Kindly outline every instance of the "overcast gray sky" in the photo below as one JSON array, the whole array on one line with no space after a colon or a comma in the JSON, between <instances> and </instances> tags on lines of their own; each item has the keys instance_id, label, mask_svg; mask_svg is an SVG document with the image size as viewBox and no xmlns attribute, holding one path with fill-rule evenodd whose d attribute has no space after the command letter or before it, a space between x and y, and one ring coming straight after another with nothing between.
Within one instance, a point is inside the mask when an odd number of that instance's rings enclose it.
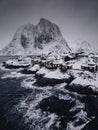
<instances>
[{"instance_id":1,"label":"overcast gray sky","mask_svg":"<svg viewBox=\"0 0 98 130\"><path fill-rule=\"evenodd\" d=\"M28 23L32 23L35 25L36 25L41 17L46 18L55 23L59 26L66 41L70 42L71 43L77 39L80 38L88 41L92 43L93 45L98 47L98 0L0 0L0 49L6 45L10 42L18 26Z\"/></svg>"}]
</instances>

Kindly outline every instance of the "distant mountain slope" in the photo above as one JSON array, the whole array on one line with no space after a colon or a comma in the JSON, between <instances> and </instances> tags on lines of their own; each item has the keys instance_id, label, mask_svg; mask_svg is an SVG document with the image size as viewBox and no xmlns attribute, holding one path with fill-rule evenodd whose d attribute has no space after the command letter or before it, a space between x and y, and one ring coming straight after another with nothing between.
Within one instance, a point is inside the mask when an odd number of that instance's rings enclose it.
<instances>
[{"instance_id":1,"label":"distant mountain slope","mask_svg":"<svg viewBox=\"0 0 98 130\"><path fill-rule=\"evenodd\" d=\"M69 52L71 51L67 43L64 39L58 26L55 24L46 19L42 18L41 18L38 24L35 26L32 24L30 24L24 25L18 28L10 44L9 44L4 48L0 51L0 55L21 55L28 54L26 55L33 54L39 54L43 53L47 54L51 52L56 53L64 54Z\"/></svg>"},{"instance_id":2,"label":"distant mountain slope","mask_svg":"<svg viewBox=\"0 0 98 130\"><path fill-rule=\"evenodd\" d=\"M73 47L72 48L74 52L81 53L81 52L86 53L90 53L94 51L94 49L90 43L85 40L79 39L75 41L74 40Z\"/></svg>"}]
</instances>

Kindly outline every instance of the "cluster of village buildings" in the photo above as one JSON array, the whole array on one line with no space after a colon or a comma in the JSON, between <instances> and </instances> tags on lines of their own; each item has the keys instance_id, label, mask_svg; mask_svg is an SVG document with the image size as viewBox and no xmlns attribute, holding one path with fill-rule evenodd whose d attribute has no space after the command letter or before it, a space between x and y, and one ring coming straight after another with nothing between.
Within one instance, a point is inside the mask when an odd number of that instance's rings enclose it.
<instances>
[{"instance_id":1,"label":"cluster of village buildings","mask_svg":"<svg viewBox=\"0 0 98 130\"><path fill-rule=\"evenodd\" d=\"M43 57L40 57L39 55L39 59L37 58L33 58L32 61L33 66L35 64L40 64L38 65L43 66L49 69L55 69L59 68L62 72L64 72L71 69L75 69L73 68L73 64L67 64L69 60L70 61L76 59L71 56L66 55L68 56L64 57L62 58L64 59L59 60L61 59L57 60L49 60L48 62L47 58ZM81 64L81 69L83 70L87 70L93 72L94 72L98 71L98 55L88 54L90 55L86 56L87 57L87 61L85 63Z\"/></svg>"},{"instance_id":2,"label":"cluster of village buildings","mask_svg":"<svg viewBox=\"0 0 98 130\"><path fill-rule=\"evenodd\" d=\"M67 65L59 64L58 62L58 64L50 62L39 61L37 60L32 60L32 64L40 64L38 65L43 66L47 68L48 69L57 69L58 68L62 71L67 71L68 69L72 69L72 65Z\"/></svg>"}]
</instances>

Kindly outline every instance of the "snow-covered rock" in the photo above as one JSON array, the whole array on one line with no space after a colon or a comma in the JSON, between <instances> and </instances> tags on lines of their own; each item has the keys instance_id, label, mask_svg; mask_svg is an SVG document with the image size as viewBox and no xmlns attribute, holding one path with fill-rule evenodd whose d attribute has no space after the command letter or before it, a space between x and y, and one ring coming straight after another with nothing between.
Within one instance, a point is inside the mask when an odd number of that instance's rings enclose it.
<instances>
[{"instance_id":1,"label":"snow-covered rock","mask_svg":"<svg viewBox=\"0 0 98 130\"><path fill-rule=\"evenodd\" d=\"M67 73L63 73L58 69L54 71L50 71L49 73L46 73L44 77L52 79L52 78L55 79L68 79L70 77Z\"/></svg>"},{"instance_id":2,"label":"snow-covered rock","mask_svg":"<svg viewBox=\"0 0 98 130\"><path fill-rule=\"evenodd\" d=\"M68 88L74 91L76 91L80 93L84 93L85 95L85 93L92 94L98 94L98 89L97 76L96 77L93 73L86 71L84 73L83 71L79 77L79 73L77 76L69 85Z\"/></svg>"},{"instance_id":3,"label":"snow-covered rock","mask_svg":"<svg viewBox=\"0 0 98 130\"><path fill-rule=\"evenodd\" d=\"M0 51L0 55L22 55L27 54L25 55L34 54L40 54L44 53L46 54L50 53L61 54L69 53L71 51L67 43L64 39L58 26L55 24L46 19L42 18L41 18L39 23L35 26L33 24L29 24L21 26L18 28L10 44L9 44L4 48Z\"/></svg>"},{"instance_id":4,"label":"snow-covered rock","mask_svg":"<svg viewBox=\"0 0 98 130\"><path fill-rule=\"evenodd\" d=\"M32 71L36 71L40 69L40 66L37 64L35 65L29 69L28 70Z\"/></svg>"},{"instance_id":5,"label":"snow-covered rock","mask_svg":"<svg viewBox=\"0 0 98 130\"><path fill-rule=\"evenodd\" d=\"M35 74L40 68L41 67L37 64L32 67L31 66L28 68L26 68L20 71L22 74Z\"/></svg>"},{"instance_id":6,"label":"snow-covered rock","mask_svg":"<svg viewBox=\"0 0 98 130\"><path fill-rule=\"evenodd\" d=\"M3 63L3 66L7 68L11 68L9 69L13 68L11 69L15 68L13 69L21 68L25 68L30 66L31 64L31 60L27 58L26 59L22 59L20 62L18 59L15 59L9 60Z\"/></svg>"},{"instance_id":7,"label":"snow-covered rock","mask_svg":"<svg viewBox=\"0 0 98 130\"><path fill-rule=\"evenodd\" d=\"M46 67L42 67L39 71L38 70L36 74L40 75L44 75L50 72L50 70L45 68Z\"/></svg>"}]
</instances>

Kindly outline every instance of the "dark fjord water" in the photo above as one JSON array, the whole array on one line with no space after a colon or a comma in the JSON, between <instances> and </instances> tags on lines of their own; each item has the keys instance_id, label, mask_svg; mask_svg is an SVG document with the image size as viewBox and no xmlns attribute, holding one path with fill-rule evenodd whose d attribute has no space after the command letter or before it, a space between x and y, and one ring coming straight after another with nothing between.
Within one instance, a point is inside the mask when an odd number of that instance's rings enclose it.
<instances>
[{"instance_id":1,"label":"dark fjord water","mask_svg":"<svg viewBox=\"0 0 98 130\"><path fill-rule=\"evenodd\" d=\"M83 130L98 130L98 96L86 95L82 95L70 92L71 91L63 91L62 89L58 88L42 88L44 89L35 88L29 89L31 88L26 88L20 84L23 80L23 77L19 78L7 78L3 79L1 78L3 74L10 73L6 70L1 70L0 68L0 130L73 130L73 128L69 129L67 129L67 123L70 122L74 122L77 129L74 130L79 130L81 129L80 125L89 121L88 125L83 128ZM0 63L12 58L14 57L0 57ZM84 118L82 114L81 116L83 117L78 117L76 116L80 116L76 114L84 112L88 113L87 114ZM56 114L55 121L52 120L53 118L50 120L50 117L53 117L53 113L55 116ZM93 116L94 118L90 123L90 120ZM71 108L75 108L72 111L71 110L70 112ZM42 112L38 111L40 108ZM58 125L56 124L61 124L57 128ZM77 118L79 120L74 119ZM48 126L50 125L51 127Z\"/></svg>"},{"instance_id":2,"label":"dark fjord water","mask_svg":"<svg viewBox=\"0 0 98 130\"><path fill-rule=\"evenodd\" d=\"M21 86L20 85L22 79L21 78L16 80L17 79L13 78L1 79L2 74L6 74L7 72L3 70L0 69L0 130L16 130L20 129L23 130L23 128L21 128L22 127L22 123L21 123L21 127L20 127L19 126L21 119L21 114L20 116L17 112L17 109L15 112L14 106L18 104L20 100L24 98L33 91L31 89L27 89ZM0 57L0 63L1 63L9 59L15 58L13 57Z\"/></svg>"}]
</instances>

